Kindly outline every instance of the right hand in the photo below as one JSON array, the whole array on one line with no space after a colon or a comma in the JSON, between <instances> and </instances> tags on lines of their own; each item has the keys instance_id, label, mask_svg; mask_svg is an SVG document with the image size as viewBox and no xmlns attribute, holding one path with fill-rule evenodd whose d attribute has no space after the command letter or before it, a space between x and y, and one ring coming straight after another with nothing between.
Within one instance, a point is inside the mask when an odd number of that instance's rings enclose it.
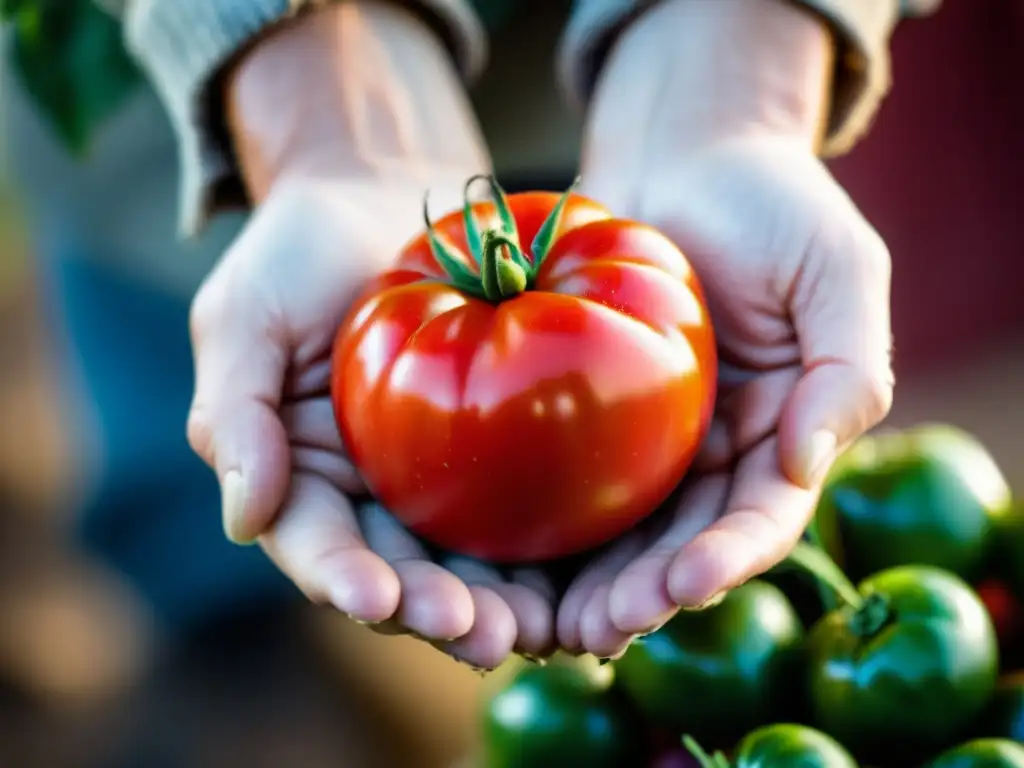
<instances>
[{"instance_id":1,"label":"right hand","mask_svg":"<svg viewBox=\"0 0 1024 768\"><path fill-rule=\"evenodd\" d=\"M261 43L241 64L230 83L228 111L237 153L256 208L248 226L210 274L194 300L191 319L197 383L188 428L190 443L221 478L227 536L240 543L255 540L312 601L331 605L356 620L390 632L413 632L475 668L494 668L514 651L541 656L553 644L553 591L547 579L535 571L505 572L455 556L434 563L420 543L377 505L357 510L351 499L367 490L346 455L334 421L329 392L330 351L337 327L362 285L391 264L403 244L422 228L421 203L428 186L437 211L458 207L465 178L488 168L486 153L446 54L420 23L389 5L358 2L326 8ZM301 103L282 111L280 96L293 93ZM359 120L377 119L374 135L360 131ZM348 56L364 57L362 67L343 68Z\"/></svg>"}]
</instances>

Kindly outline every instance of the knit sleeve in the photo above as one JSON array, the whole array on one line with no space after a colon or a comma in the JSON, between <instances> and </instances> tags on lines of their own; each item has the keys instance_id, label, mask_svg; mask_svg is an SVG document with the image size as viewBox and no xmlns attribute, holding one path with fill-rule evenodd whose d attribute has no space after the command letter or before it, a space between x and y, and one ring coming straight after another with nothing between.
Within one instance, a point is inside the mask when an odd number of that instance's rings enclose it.
<instances>
[{"instance_id":1,"label":"knit sleeve","mask_svg":"<svg viewBox=\"0 0 1024 768\"><path fill-rule=\"evenodd\" d=\"M230 149L221 138L225 133L208 91L224 65L262 31L318 4L344 0L95 0L123 20L126 44L149 78L164 103L178 136L181 172L180 223L186 235L200 230L211 213L240 198L241 181ZM425 15L446 40L463 75L472 80L483 68L486 56L486 35L468 0L415 0L410 5Z\"/></svg>"},{"instance_id":2,"label":"knit sleeve","mask_svg":"<svg viewBox=\"0 0 1024 768\"><path fill-rule=\"evenodd\" d=\"M902 16L921 16L934 11L942 0L792 0L823 18L835 31L839 43L836 78L826 140L823 149L825 155L842 154L851 148L866 131L891 84L889 45L893 29ZM562 88L572 102L581 106L588 101L604 59L618 35L644 11L656 4L657 0L577 0L561 44L558 59L559 78Z\"/></svg>"}]
</instances>

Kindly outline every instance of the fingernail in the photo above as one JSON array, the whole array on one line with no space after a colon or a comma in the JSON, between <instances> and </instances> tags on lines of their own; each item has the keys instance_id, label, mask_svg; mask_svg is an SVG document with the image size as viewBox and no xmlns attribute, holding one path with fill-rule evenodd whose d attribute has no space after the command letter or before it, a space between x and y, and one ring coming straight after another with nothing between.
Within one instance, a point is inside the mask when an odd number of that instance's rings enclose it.
<instances>
[{"instance_id":1,"label":"fingernail","mask_svg":"<svg viewBox=\"0 0 1024 768\"><path fill-rule=\"evenodd\" d=\"M226 537L235 544L246 545L253 543L251 539L247 539L241 535L244 522L244 515L247 497L247 488L244 478L238 470L231 470L226 473L221 482L222 504L222 519Z\"/></svg>"},{"instance_id":2,"label":"fingernail","mask_svg":"<svg viewBox=\"0 0 1024 768\"><path fill-rule=\"evenodd\" d=\"M811 488L822 482L835 459L838 445L837 437L832 431L823 429L813 433L810 439L806 460L805 471L806 485Z\"/></svg>"},{"instance_id":3,"label":"fingernail","mask_svg":"<svg viewBox=\"0 0 1024 768\"><path fill-rule=\"evenodd\" d=\"M696 606L683 608L683 610L694 612L698 612L714 608L723 602L728 593L726 590L713 595L702 603Z\"/></svg>"}]
</instances>

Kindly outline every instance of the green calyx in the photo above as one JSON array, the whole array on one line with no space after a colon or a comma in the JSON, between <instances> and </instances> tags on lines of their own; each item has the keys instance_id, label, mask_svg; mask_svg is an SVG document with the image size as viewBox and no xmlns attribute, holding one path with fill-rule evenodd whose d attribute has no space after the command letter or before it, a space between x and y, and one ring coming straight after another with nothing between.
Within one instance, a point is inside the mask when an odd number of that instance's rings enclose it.
<instances>
[{"instance_id":1,"label":"green calyx","mask_svg":"<svg viewBox=\"0 0 1024 768\"><path fill-rule=\"evenodd\" d=\"M682 737L682 744L699 764L701 768L731 768L729 761L723 753L719 751L712 754L707 753L689 734Z\"/></svg>"},{"instance_id":2,"label":"green calyx","mask_svg":"<svg viewBox=\"0 0 1024 768\"><path fill-rule=\"evenodd\" d=\"M471 261L438 235L429 217L428 201L425 196L423 212L427 235L433 255L446 274L450 283L458 289L493 302L498 302L512 298L533 287L538 273L554 242L568 198L576 186L576 181L565 191L540 228L530 247L532 260L528 258L521 245L517 225L506 194L493 176L476 175L467 180L464 191L463 217L467 244ZM500 222L499 227L482 231L474 213L469 194L473 183L487 180Z\"/></svg>"},{"instance_id":3,"label":"green calyx","mask_svg":"<svg viewBox=\"0 0 1024 768\"><path fill-rule=\"evenodd\" d=\"M809 543L801 541L780 565L784 568L795 569L811 575L817 582L837 596L841 601L859 612L864 605L865 599L858 591L831 557L821 549Z\"/></svg>"}]
</instances>

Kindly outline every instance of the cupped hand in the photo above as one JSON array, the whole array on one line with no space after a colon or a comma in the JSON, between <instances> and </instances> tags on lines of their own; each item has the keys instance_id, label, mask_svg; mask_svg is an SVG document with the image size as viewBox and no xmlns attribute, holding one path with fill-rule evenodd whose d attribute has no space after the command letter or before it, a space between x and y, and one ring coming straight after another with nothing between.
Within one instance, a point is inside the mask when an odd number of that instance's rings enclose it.
<instances>
[{"instance_id":1,"label":"cupped hand","mask_svg":"<svg viewBox=\"0 0 1024 768\"><path fill-rule=\"evenodd\" d=\"M451 170L449 181L440 173L384 181L341 181L307 176L279 181L260 204L247 228L209 276L193 303L192 329L197 385L188 427L189 441L221 478L226 532L237 543L255 540L309 598L387 632L413 632L474 667L493 668L514 651L543 654L553 641L553 594L548 581L535 571L501 572L477 562L451 557L438 562L381 507L353 501L366 491L339 438L329 395L330 352L336 329L361 286L389 265L406 240L423 228L420 213L423 191L428 184L439 211L460 204L465 174Z\"/></svg>"},{"instance_id":2,"label":"cupped hand","mask_svg":"<svg viewBox=\"0 0 1024 768\"><path fill-rule=\"evenodd\" d=\"M810 521L823 478L839 451L885 416L890 406L893 384L890 365L889 256L882 241L803 140L753 132L662 155L656 165L635 167L635 176L593 154L584 168L584 191L619 214L656 225L679 245L702 279L715 326L720 356L720 392L713 424L683 493L646 531L634 531L581 573L560 604L556 630L563 646L607 656L619 654L634 635L650 632L668 620L678 608L698 608L715 602L724 592L769 569L788 554Z\"/></svg>"}]
</instances>

